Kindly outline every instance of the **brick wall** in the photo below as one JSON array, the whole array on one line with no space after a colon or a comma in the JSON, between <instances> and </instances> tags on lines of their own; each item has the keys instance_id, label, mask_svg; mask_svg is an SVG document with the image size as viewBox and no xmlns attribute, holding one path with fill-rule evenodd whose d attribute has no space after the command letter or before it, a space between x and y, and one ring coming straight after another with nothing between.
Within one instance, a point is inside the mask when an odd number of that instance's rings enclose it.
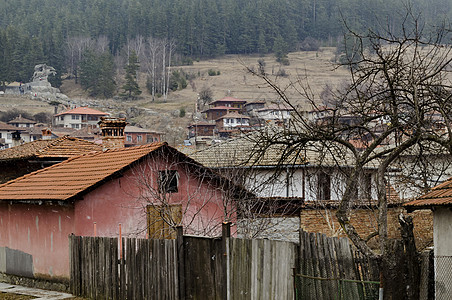
<instances>
[{"instance_id":1,"label":"brick wall","mask_svg":"<svg viewBox=\"0 0 452 300\"><path fill-rule=\"evenodd\" d=\"M330 236L346 236L339 224L335 215L336 209L303 209L300 214L300 225L302 229L308 232L320 232ZM413 218L415 238L417 247L420 250L433 245L433 218L431 210L425 210L421 211L416 211L410 214ZM378 230L377 221L377 210L373 211L368 209L358 209L353 211L350 219L352 224L361 236L365 237ZM399 208L388 208L388 234L390 238L400 238L400 233L399 228L398 217L401 212L406 213L405 209ZM373 238L370 242L371 247L377 247L377 238Z\"/></svg>"}]
</instances>

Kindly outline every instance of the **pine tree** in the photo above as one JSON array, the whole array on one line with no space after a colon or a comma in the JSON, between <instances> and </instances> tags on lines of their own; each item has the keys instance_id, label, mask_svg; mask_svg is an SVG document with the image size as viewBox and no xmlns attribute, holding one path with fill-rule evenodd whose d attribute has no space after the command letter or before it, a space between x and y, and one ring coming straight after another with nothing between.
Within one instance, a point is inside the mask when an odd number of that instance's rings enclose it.
<instances>
[{"instance_id":1,"label":"pine tree","mask_svg":"<svg viewBox=\"0 0 452 300\"><path fill-rule=\"evenodd\" d=\"M86 50L80 64L80 80L82 87L86 90L88 90L91 96L108 98L114 95L115 87L114 77L115 71L113 58L111 54L107 52L102 54L99 54L91 50Z\"/></svg>"},{"instance_id":2,"label":"pine tree","mask_svg":"<svg viewBox=\"0 0 452 300\"><path fill-rule=\"evenodd\" d=\"M137 81L137 77L136 75L139 68L138 58L134 50L132 53L130 54L128 63L124 68L126 72L125 78L126 82L122 87L124 91L123 95L128 97L129 98L133 98L141 94L141 90L139 88Z\"/></svg>"}]
</instances>

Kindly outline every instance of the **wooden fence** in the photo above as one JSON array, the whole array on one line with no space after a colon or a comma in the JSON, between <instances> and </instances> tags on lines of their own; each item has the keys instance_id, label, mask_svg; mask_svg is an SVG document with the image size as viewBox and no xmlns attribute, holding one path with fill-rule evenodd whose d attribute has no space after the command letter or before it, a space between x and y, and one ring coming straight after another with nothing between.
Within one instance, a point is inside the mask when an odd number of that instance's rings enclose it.
<instances>
[{"instance_id":1,"label":"wooden fence","mask_svg":"<svg viewBox=\"0 0 452 300\"><path fill-rule=\"evenodd\" d=\"M230 293L228 299L294 299L294 283L293 272L297 251L297 247L296 243L278 241L262 240L231 239L229 244L230 262Z\"/></svg>"},{"instance_id":2,"label":"wooden fence","mask_svg":"<svg viewBox=\"0 0 452 300\"><path fill-rule=\"evenodd\" d=\"M93 299L179 299L177 280L177 267L176 240L122 239L122 247L118 248L118 239L114 238L70 236L70 262L71 292L76 295Z\"/></svg>"},{"instance_id":3,"label":"wooden fence","mask_svg":"<svg viewBox=\"0 0 452 300\"><path fill-rule=\"evenodd\" d=\"M346 239L328 238L324 235L300 232L300 246L294 243L268 240L250 240L229 238L227 233L223 233L223 238L206 238L183 236L180 227L176 240L123 239L120 247L116 238L102 238L69 236L70 248L71 290L73 294L93 299L292 299L373 299L378 290L378 281L379 272L375 264L354 251Z\"/></svg>"},{"instance_id":4,"label":"wooden fence","mask_svg":"<svg viewBox=\"0 0 452 300\"><path fill-rule=\"evenodd\" d=\"M299 260L298 273L296 275L297 299L317 299L321 300L346 299L378 299L379 279L379 270L376 262L368 260L361 254L353 249L347 238L330 238L323 234L317 233L308 233L301 230L300 235Z\"/></svg>"}]
</instances>

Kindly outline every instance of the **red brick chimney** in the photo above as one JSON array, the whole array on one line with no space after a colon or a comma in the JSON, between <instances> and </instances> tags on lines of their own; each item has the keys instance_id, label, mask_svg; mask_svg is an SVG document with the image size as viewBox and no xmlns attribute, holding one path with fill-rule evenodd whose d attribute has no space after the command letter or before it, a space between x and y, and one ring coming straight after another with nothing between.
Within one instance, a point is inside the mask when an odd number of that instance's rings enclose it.
<instances>
[{"instance_id":1,"label":"red brick chimney","mask_svg":"<svg viewBox=\"0 0 452 300\"><path fill-rule=\"evenodd\" d=\"M101 117L98 123L100 127L101 131L102 143L104 150L109 149L120 148L124 148L125 144L124 135L124 130L127 123L125 118Z\"/></svg>"}]
</instances>

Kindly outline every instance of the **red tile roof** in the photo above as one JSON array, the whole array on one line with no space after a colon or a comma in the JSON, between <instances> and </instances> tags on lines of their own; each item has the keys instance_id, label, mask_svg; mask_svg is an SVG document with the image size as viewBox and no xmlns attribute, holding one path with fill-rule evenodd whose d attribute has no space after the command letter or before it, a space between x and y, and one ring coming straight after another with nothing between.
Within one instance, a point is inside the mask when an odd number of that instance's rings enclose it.
<instances>
[{"instance_id":1,"label":"red tile roof","mask_svg":"<svg viewBox=\"0 0 452 300\"><path fill-rule=\"evenodd\" d=\"M88 115L109 116L108 115L110 114L103 112L91 108L85 107L76 107L78 108L71 109L55 115L54 116L66 115L69 114Z\"/></svg>"},{"instance_id":2,"label":"red tile roof","mask_svg":"<svg viewBox=\"0 0 452 300\"><path fill-rule=\"evenodd\" d=\"M32 158L32 157L41 158L67 158L95 151L102 151L102 146L88 141L72 137L65 136L57 139L49 140L38 140L27 143L0 151L0 160L8 160Z\"/></svg>"},{"instance_id":3,"label":"red tile roof","mask_svg":"<svg viewBox=\"0 0 452 300\"><path fill-rule=\"evenodd\" d=\"M23 117L21 116L23 115L19 115L19 116L12 120L6 123L11 124L19 123L22 124L35 124L37 123L33 120L27 119Z\"/></svg>"},{"instance_id":4,"label":"red tile roof","mask_svg":"<svg viewBox=\"0 0 452 300\"><path fill-rule=\"evenodd\" d=\"M19 201L33 201L46 200L63 201L68 200L77 196L100 183L129 166L136 161L167 144L165 143L156 143L136 147L116 149L93 153L75 157L41 170L26 175L10 181L4 184L0 185L0 200Z\"/></svg>"},{"instance_id":5,"label":"red tile roof","mask_svg":"<svg viewBox=\"0 0 452 300\"><path fill-rule=\"evenodd\" d=\"M13 131L22 131L26 130L24 128L16 127L0 121L0 130Z\"/></svg>"},{"instance_id":6,"label":"red tile roof","mask_svg":"<svg viewBox=\"0 0 452 300\"><path fill-rule=\"evenodd\" d=\"M426 209L431 208L435 206L452 206L452 177L441 184L433 188L427 193L420 197L415 200L405 203L404 206L411 210L420 209Z\"/></svg>"},{"instance_id":7,"label":"red tile roof","mask_svg":"<svg viewBox=\"0 0 452 300\"><path fill-rule=\"evenodd\" d=\"M212 107L208 109L203 111L203 113L206 112L214 110L233 110L238 111L241 109L236 107L220 106L215 106L217 107Z\"/></svg>"},{"instance_id":8,"label":"red tile roof","mask_svg":"<svg viewBox=\"0 0 452 300\"><path fill-rule=\"evenodd\" d=\"M208 104L212 104L218 102L222 102L239 103L246 103L246 100L243 100L231 97L224 97L224 98L214 101Z\"/></svg>"}]
</instances>

